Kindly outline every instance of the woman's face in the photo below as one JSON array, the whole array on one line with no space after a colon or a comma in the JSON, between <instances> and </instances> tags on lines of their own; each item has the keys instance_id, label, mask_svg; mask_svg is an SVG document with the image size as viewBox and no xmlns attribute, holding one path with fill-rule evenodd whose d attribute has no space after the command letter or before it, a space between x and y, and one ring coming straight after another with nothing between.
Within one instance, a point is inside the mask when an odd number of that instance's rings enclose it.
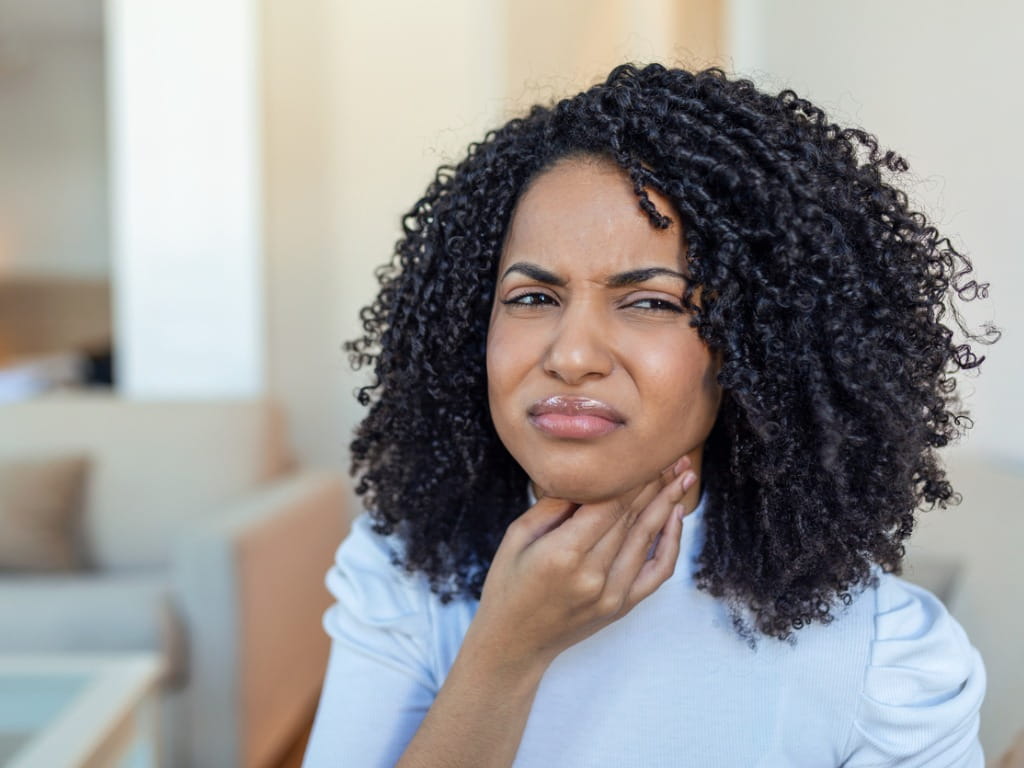
<instances>
[{"instance_id":1,"label":"woman's face","mask_svg":"<svg viewBox=\"0 0 1024 768\"><path fill-rule=\"evenodd\" d=\"M639 207L628 175L607 160L566 159L535 179L519 201L511 220L498 269L486 348L489 406L493 423L505 447L531 478L536 493L568 499L580 504L610 498L651 479L685 453L699 474L701 449L713 425L721 397L716 359L699 337L681 306L686 274L685 245L679 220L668 200L651 188L647 193L660 212L673 218L669 229L655 229ZM697 484L683 501L691 510L701 488ZM600 412L603 404L614 412Z\"/></svg>"}]
</instances>

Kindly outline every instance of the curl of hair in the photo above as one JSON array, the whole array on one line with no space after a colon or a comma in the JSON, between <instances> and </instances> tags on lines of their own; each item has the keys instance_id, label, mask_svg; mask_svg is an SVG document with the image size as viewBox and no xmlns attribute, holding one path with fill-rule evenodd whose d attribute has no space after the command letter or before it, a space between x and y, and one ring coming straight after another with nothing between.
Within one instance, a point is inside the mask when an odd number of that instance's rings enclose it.
<instances>
[{"instance_id":1,"label":"curl of hair","mask_svg":"<svg viewBox=\"0 0 1024 768\"><path fill-rule=\"evenodd\" d=\"M972 423L960 406L954 373L982 364L970 343L993 343L1000 331L988 323L981 334L967 329L955 303L985 297L987 286L968 279L973 267L890 182L908 164L865 131L831 124L822 110L789 90L770 96L716 68L697 72L629 64L616 67L604 82L550 107L537 106L473 143L457 166L442 166L422 197L403 218L403 234L389 263L377 269L380 293L361 313L363 336L344 344L354 367L373 366L374 382L357 390L358 401L370 407L351 444L353 474L378 534L398 533L405 546L395 563L424 574L443 602L462 594L478 598L489 565L508 525L527 508L527 477L499 440L489 417L484 357L487 327L503 239L516 202L532 179L566 157L585 154L611 159L628 173L653 227L667 224L644 190L654 187L671 200L683 224L692 279L683 300L703 341L722 354L723 403L704 450L705 540L696 575L697 587L727 601L737 630L753 643L754 631L784 640L811 622L830 623L839 603L849 604L855 591L877 581L877 569L900 574L904 539L913 532L915 510L958 502L935 451L960 437ZM958 344L944 321L948 312L967 341Z\"/></svg>"}]
</instances>

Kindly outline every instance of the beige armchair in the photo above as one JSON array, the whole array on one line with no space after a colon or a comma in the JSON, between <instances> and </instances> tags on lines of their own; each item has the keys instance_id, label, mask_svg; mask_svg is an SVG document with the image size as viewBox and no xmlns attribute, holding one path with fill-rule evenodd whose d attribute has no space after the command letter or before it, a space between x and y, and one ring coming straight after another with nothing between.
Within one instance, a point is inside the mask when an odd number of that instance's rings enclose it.
<instances>
[{"instance_id":1,"label":"beige armchair","mask_svg":"<svg viewBox=\"0 0 1024 768\"><path fill-rule=\"evenodd\" d=\"M322 578L348 525L346 486L339 472L297 468L288 453L280 408L264 400L205 402L133 402L98 393L60 394L0 407L0 458L88 455L91 466L83 506L83 542L90 561L86 569L56 573L0 572L0 652L157 650L167 668L161 696L164 765L170 766L267 766L273 763L301 731L315 707L329 646L319 621L330 600Z\"/></svg>"}]
</instances>

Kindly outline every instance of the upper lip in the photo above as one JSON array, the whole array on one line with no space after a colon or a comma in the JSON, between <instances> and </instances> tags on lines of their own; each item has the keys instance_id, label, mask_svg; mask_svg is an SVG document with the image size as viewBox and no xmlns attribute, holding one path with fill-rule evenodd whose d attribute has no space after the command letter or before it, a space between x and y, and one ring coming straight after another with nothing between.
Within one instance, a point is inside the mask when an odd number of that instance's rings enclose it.
<instances>
[{"instance_id":1,"label":"upper lip","mask_svg":"<svg viewBox=\"0 0 1024 768\"><path fill-rule=\"evenodd\" d=\"M555 413L573 416L580 415L590 415L597 416L616 423L625 423L625 418L613 407L601 401L591 398L574 396L554 395L536 402L529 408L529 415L534 416L546 413Z\"/></svg>"}]
</instances>

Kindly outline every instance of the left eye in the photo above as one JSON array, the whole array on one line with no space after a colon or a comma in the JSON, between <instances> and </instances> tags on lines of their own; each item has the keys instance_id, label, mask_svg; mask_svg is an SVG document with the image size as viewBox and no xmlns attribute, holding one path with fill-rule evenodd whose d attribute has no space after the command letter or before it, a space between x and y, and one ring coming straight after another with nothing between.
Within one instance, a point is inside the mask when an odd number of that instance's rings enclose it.
<instances>
[{"instance_id":1,"label":"left eye","mask_svg":"<svg viewBox=\"0 0 1024 768\"><path fill-rule=\"evenodd\" d=\"M653 298L644 298L627 305L630 307L638 307L642 309L648 309L654 311L669 311L677 313L681 313L682 309L667 301ZM650 305L648 306L640 306L642 305Z\"/></svg>"},{"instance_id":2,"label":"left eye","mask_svg":"<svg viewBox=\"0 0 1024 768\"><path fill-rule=\"evenodd\" d=\"M548 303L555 303L549 295L541 293L526 293L502 302L507 305L532 306L536 306Z\"/></svg>"}]
</instances>

